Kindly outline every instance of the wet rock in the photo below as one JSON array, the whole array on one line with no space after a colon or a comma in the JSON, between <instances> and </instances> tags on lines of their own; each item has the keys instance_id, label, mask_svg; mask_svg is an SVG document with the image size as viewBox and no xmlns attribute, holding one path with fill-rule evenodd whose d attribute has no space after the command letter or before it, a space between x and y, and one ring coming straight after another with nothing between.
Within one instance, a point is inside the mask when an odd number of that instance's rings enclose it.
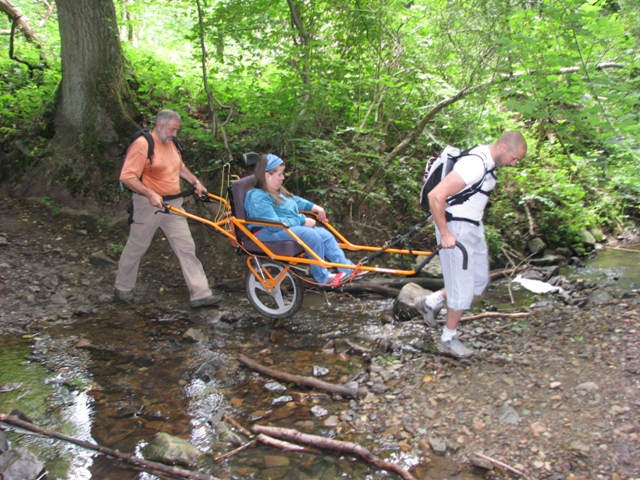
<instances>
[{"instance_id":1,"label":"wet rock","mask_svg":"<svg viewBox=\"0 0 640 480\"><path fill-rule=\"evenodd\" d=\"M208 383L216 378L221 364L218 360L211 360L201 365L194 374L195 378L203 381L206 383Z\"/></svg>"},{"instance_id":2,"label":"wet rock","mask_svg":"<svg viewBox=\"0 0 640 480\"><path fill-rule=\"evenodd\" d=\"M279 393L283 392L287 390L287 387L279 383L280 382L269 382L268 383L264 385L264 388L270 392Z\"/></svg>"},{"instance_id":3,"label":"wet rock","mask_svg":"<svg viewBox=\"0 0 640 480\"><path fill-rule=\"evenodd\" d=\"M579 268L585 268L585 264L579 257L575 256L574 256L569 259L568 264L568 265L573 266Z\"/></svg>"},{"instance_id":4,"label":"wet rock","mask_svg":"<svg viewBox=\"0 0 640 480\"><path fill-rule=\"evenodd\" d=\"M446 441L440 438L436 437L430 437L429 440L429 444L434 453L438 454L439 455L443 455L445 454L447 450L447 446Z\"/></svg>"},{"instance_id":5,"label":"wet rock","mask_svg":"<svg viewBox=\"0 0 640 480\"><path fill-rule=\"evenodd\" d=\"M39 478L44 466L32 452L25 448L19 447L20 448L11 449L5 452L0 455L0 472L3 480L35 480Z\"/></svg>"},{"instance_id":6,"label":"wet rock","mask_svg":"<svg viewBox=\"0 0 640 480\"><path fill-rule=\"evenodd\" d=\"M242 436L236 433L230 428L226 422L222 421L217 424L215 428L216 434L220 441L229 443L233 445L238 446L243 445L246 441Z\"/></svg>"},{"instance_id":7,"label":"wet rock","mask_svg":"<svg viewBox=\"0 0 640 480\"><path fill-rule=\"evenodd\" d=\"M606 238L602 229L598 227L590 228L590 232L594 238L597 243L599 243L603 242Z\"/></svg>"},{"instance_id":8,"label":"wet rock","mask_svg":"<svg viewBox=\"0 0 640 480\"><path fill-rule=\"evenodd\" d=\"M582 228L579 233L580 240L582 241L583 247L588 251L592 251L595 246L597 242L593 234L589 230Z\"/></svg>"},{"instance_id":9,"label":"wet rock","mask_svg":"<svg viewBox=\"0 0 640 480\"><path fill-rule=\"evenodd\" d=\"M102 251L98 251L93 253L89 257L89 261L91 265L98 266L114 266L118 263L112 259L103 252Z\"/></svg>"},{"instance_id":10,"label":"wet rock","mask_svg":"<svg viewBox=\"0 0 640 480\"><path fill-rule=\"evenodd\" d=\"M494 466L492 462L486 459L476 456L472 456L470 459L470 463L476 467L481 468L487 470L493 470Z\"/></svg>"},{"instance_id":11,"label":"wet rock","mask_svg":"<svg viewBox=\"0 0 640 480\"><path fill-rule=\"evenodd\" d=\"M328 428L332 428L337 426L338 425L340 421L337 415L331 415L324 420L323 425L324 426Z\"/></svg>"},{"instance_id":12,"label":"wet rock","mask_svg":"<svg viewBox=\"0 0 640 480\"><path fill-rule=\"evenodd\" d=\"M527 245L530 252L534 255L544 252L546 250L547 246L543 240L539 238L535 238L531 240L530 240Z\"/></svg>"},{"instance_id":13,"label":"wet rock","mask_svg":"<svg viewBox=\"0 0 640 480\"><path fill-rule=\"evenodd\" d=\"M208 341L208 337L200 330L198 329L190 328L184 333L183 338L188 339L198 343L203 343Z\"/></svg>"},{"instance_id":14,"label":"wet rock","mask_svg":"<svg viewBox=\"0 0 640 480\"><path fill-rule=\"evenodd\" d=\"M272 402L273 405L285 404L293 401L293 397L288 395L284 395L286 396L281 396L274 399Z\"/></svg>"},{"instance_id":15,"label":"wet rock","mask_svg":"<svg viewBox=\"0 0 640 480\"><path fill-rule=\"evenodd\" d=\"M0 455L8 450L9 450L10 446L8 441L3 431L1 429L0 431Z\"/></svg>"},{"instance_id":16,"label":"wet rock","mask_svg":"<svg viewBox=\"0 0 640 480\"><path fill-rule=\"evenodd\" d=\"M515 409L509 404L505 403L500 407L499 412L499 424L517 424L520 422L521 418Z\"/></svg>"},{"instance_id":17,"label":"wet rock","mask_svg":"<svg viewBox=\"0 0 640 480\"><path fill-rule=\"evenodd\" d=\"M0 247L4 246L8 246L10 244L5 236L0 236Z\"/></svg>"},{"instance_id":18,"label":"wet rock","mask_svg":"<svg viewBox=\"0 0 640 480\"><path fill-rule=\"evenodd\" d=\"M185 440L162 432L147 446L143 450L144 458L152 461L156 461L168 464L177 464L185 466L190 466L195 465L202 454L197 448Z\"/></svg>"},{"instance_id":19,"label":"wet rock","mask_svg":"<svg viewBox=\"0 0 640 480\"><path fill-rule=\"evenodd\" d=\"M614 298L608 293L606 291L598 290L589 295L589 303L593 305L599 306L608 305L614 303Z\"/></svg>"},{"instance_id":20,"label":"wet rock","mask_svg":"<svg viewBox=\"0 0 640 480\"><path fill-rule=\"evenodd\" d=\"M269 469L274 468L283 467L287 467L290 465L290 461L288 457L274 455L264 456L264 461L265 467Z\"/></svg>"},{"instance_id":21,"label":"wet rock","mask_svg":"<svg viewBox=\"0 0 640 480\"><path fill-rule=\"evenodd\" d=\"M318 366L314 366L313 369L313 376L318 377L326 376L329 372L329 369L322 367Z\"/></svg>"},{"instance_id":22,"label":"wet rock","mask_svg":"<svg viewBox=\"0 0 640 480\"><path fill-rule=\"evenodd\" d=\"M327 416L329 412L324 408L320 406L316 405L310 409L311 413L316 417L322 417Z\"/></svg>"},{"instance_id":23,"label":"wet rock","mask_svg":"<svg viewBox=\"0 0 640 480\"><path fill-rule=\"evenodd\" d=\"M423 288L416 283L410 282L403 286L393 305L393 311L394 317L400 321L408 321L416 317L422 317L415 305L417 300L433 292Z\"/></svg>"}]
</instances>

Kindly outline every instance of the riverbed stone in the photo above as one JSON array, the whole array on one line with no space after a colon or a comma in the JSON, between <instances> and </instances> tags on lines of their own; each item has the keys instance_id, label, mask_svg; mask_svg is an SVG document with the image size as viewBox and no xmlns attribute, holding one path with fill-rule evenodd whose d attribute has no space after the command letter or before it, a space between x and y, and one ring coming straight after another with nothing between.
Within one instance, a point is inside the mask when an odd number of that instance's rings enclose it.
<instances>
[{"instance_id":1,"label":"riverbed stone","mask_svg":"<svg viewBox=\"0 0 640 480\"><path fill-rule=\"evenodd\" d=\"M528 242L527 246L530 252L535 255L543 252L546 250L547 246L543 240L537 237L535 238L534 238Z\"/></svg>"},{"instance_id":2,"label":"riverbed stone","mask_svg":"<svg viewBox=\"0 0 640 480\"><path fill-rule=\"evenodd\" d=\"M281 393L287 390L287 387L283 385L278 382L273 381L265 384L264 387L267 390L271 392L277 393Z\"/></svg>"},{"instance_id":3,"label":"riverbed stone","mask_svg":"<svg viewBox=\"0 0 640 480\"><path fill-rule=\"evenodd\" d=\"M197 343L203 343L209 340L208 339L208 338L201 330L193 328L189 328L184 334L183 337L186 339L193 341Z\"/></svg>"},{"instance_id":4,"label":"riverbed stone","mask_svg":"<svg viewBox=\"0 0 640 480\"><path fill-rule=\"evenodd\" d=\"M425 289L416 283L410 282L403 286L400 292L394 302L393 307L393 313L395 318L400 321L408 321L416 317L422 316L416 307L416 301L421 298L432 293L432 290Z\"/></svg>"},{"instance_id":5,"label":"riverbed stone","mask_svg":"<svg viewBox=\"0 0 640 480\"><path fill-rule=\"evenodd\" d=\"M90 254L89 259L90 264L96 266L114 266L118 263L112 259L102 251L97 251Z\"/></svg>"},{"instance_id":6,"label":"riverbed stone","mask_svg":"<svg viewBox=\"0 0 640 480\"><path fill-rule=\"evenodd\" d=\"M597 306L608 305L614 303L614 298L607 292L602 290L598 290L589 295L589 303Z\"/></svg>"},{"instance_id":7,"label":"riverbed stone","mask_svg":"<svg viewBox=\"0 0 640 480\"><path fill-rule=\"evenodd\" d=\"M499 412L499 424L517 424L520 422L521 418L515 409L510 405L505 403L500 407Z\"/></svg>"},{"instance_id":8,"label":"riverbed stone","mask_svg":"<svg viewBox=\"0 0 640 480\"><path fill-rule=\"evenodd\" d=\"M313 369L313 376L318 377L320 377L328 375L329 371L327 368L319 366L314 366Z\"/></svg>"},{"instance_id":9,"label":"riverbed stone","mask_svg":"<svg viewBox=\"0 0 640 480\"><path fill-rule=\"evenodd\" d=\"M202 454L200 450L185 440L162 432L157 435L156 437L143 451L144 458L152 461L156 461L168 464L177 464L187 466L195 465Z\"/></svg>"},{"instance_id":10,"label":"riverbed stone","mask_svg":"<svg viewBox=\"0 0 640 480\"><path fill-rule=\"evenodd\" d=\"M40 477L40 474L44 468L44 464L29 450L23 447L19 447L6 451L0 455L0 477L4 480L35 480Z\"/></svg>"},{"instance_id":11,"label":"riverbed stone","mask_svg":"<svg viewBox=\"0 0 640 480\"><path fill-rule=\"evenodd\" d=\"M430 437L428 441L431 448L435 454L442 455L446 453L447 449L447 445L446 441L438 437Z\"/></svg>"},{"instance_id":12,"label":"riverbed stone","mask_svg":"<svg viewBox=\"0 0 640 480\"><path fill-rule=\"evenodd\" d=\"M326 416L330 412L324 408L320 406L316 405L310 409L311 413L316 417L322 417Z\"/></svg>"},{"instance_id":13,"label":"riverbed stone","mask_svg":"<svg viewBox=\"0 0 640 480\"><path fill-rule=\"evenodd\" d=\"M0 430L0 455L8 450L9 450L10 446L8 441L4 432Z\"/></svg>"},{"instance_id":14,"label":"riverbed stone","mask_svg":"<svg viewBox=\"0 0 640 480\"><path fill-rule=\"evenodd\" d=\"M484 469L489 471L494 469L494 466L492 462L484 458L482 458L477 456L474 456L470 457L470 463L476 467Z\"/></svg>"}]
</instances>

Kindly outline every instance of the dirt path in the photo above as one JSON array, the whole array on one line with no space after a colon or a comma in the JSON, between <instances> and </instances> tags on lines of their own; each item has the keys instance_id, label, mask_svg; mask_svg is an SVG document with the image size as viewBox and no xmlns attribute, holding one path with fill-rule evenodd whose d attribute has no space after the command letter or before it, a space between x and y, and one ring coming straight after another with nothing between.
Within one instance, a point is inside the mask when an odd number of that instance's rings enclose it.
<instances>
[{"instance_id":1,"label":"dirt path","mask_svg":"<svg viewBox=\"0 0 640 480\"><path fill-rule=\"evenodd\" d=\"M427 457L439 451L466 465L479 453L502 462L534 479L629 479L640 477L640 298L630 292L620 292L613 287L584 291L584 306L552 306L538 309L526 320L487 319L463 325L463 334L480 354L468 363L451 362L437 355L393 355L393 347L371 358L364 374L362 396L341 416L356 432L373 434L381 441L400 451L419 450ZM51 205L0 198L0 334L25 333L46 330L48 323L90 314L113 300L112 287L119 244L126 238L126 224L88 216L68 215ZM168 294L188 299L175 259L157 240L141 273L140 295ZM210 244L200 256L208 272L233 276L240 262L224 263L231 251L226 245ZM388 326L399 339L408 325ZM494 474L501 478L507 474L501 468ZM212 241L205 236L196 243Z\"/></svg>"}]
</instances>

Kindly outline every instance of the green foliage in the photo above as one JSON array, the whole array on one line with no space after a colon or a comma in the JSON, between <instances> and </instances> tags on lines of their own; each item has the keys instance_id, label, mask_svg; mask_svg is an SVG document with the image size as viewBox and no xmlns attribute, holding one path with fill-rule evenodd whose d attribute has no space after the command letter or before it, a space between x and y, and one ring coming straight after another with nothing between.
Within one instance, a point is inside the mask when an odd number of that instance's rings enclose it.
<instances>
[{"instance_id":1,"label":"green foliage","mask_svg":"<svg viewBox=\"0 0 640 480\"><path fill-rule=\"evenodd\" d=\"M288 188L328 207L333 220L363 234L368 242L403 230L423 216L416 203L425 161L448 144L464 147L490 142L507 129L523 130L529 143L528 157L516 168L502 172L485 220L492 258L500 262L507 247L524 252L531 228L551 246L574 244L581 228L600 226L615 230L627 228L638 218L640 82L638 6L626 4L617 9L609 2L575 0L526 2L418 0L411 3L363 0L355 4L344 0L273 2L263 0L224 2L200 0L203 14L201 30L195 1L117 1L124 49L133 69L131 83L139 97L144 124L149 125L160 108L173 108L183 115L181 138L191 168L213 175L224 148L222 136L211 138L211 111L203 82L201 40L206 48L205 67L219 125L224 122L229 148L236 155L250 150L280 154L288 164ZM28 159L37 155L43 143L61 67L53 60L32 78L22 65L0 56L2 91L0 95L0 139L3 143L26 137ZM436 105L470 87L475 91L442 109L398 156L387 156ZM38 61L39 51L21 40L18 48L23 57ZM47 22L47 51L56 52L58 39ZM26 13L37 18L43 11L33 3Z\"/></svg>"}]
</instances>

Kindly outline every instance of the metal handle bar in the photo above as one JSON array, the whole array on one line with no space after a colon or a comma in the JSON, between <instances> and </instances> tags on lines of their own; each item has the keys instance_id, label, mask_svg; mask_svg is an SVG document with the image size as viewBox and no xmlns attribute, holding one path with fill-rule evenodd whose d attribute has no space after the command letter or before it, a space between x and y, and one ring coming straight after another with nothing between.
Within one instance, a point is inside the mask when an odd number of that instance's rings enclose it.
<instances>
[{"instance_id":1,"label":"metal handle bar","mask_svg":"<svg viewBox=\"0 0 640 480\"><path fill-rule=\"evenodd\" d=\"M441 245L438 245L431 254L426 257L420 264L416 266L415 270L416 274L420 272L424 267L435 255L437 255L442 248ZM468 266L468 253L466 249L460 242L456 242L456 246L461 250L463 257L463 270L467 270Z\"/></svg>"}]
</instances>

